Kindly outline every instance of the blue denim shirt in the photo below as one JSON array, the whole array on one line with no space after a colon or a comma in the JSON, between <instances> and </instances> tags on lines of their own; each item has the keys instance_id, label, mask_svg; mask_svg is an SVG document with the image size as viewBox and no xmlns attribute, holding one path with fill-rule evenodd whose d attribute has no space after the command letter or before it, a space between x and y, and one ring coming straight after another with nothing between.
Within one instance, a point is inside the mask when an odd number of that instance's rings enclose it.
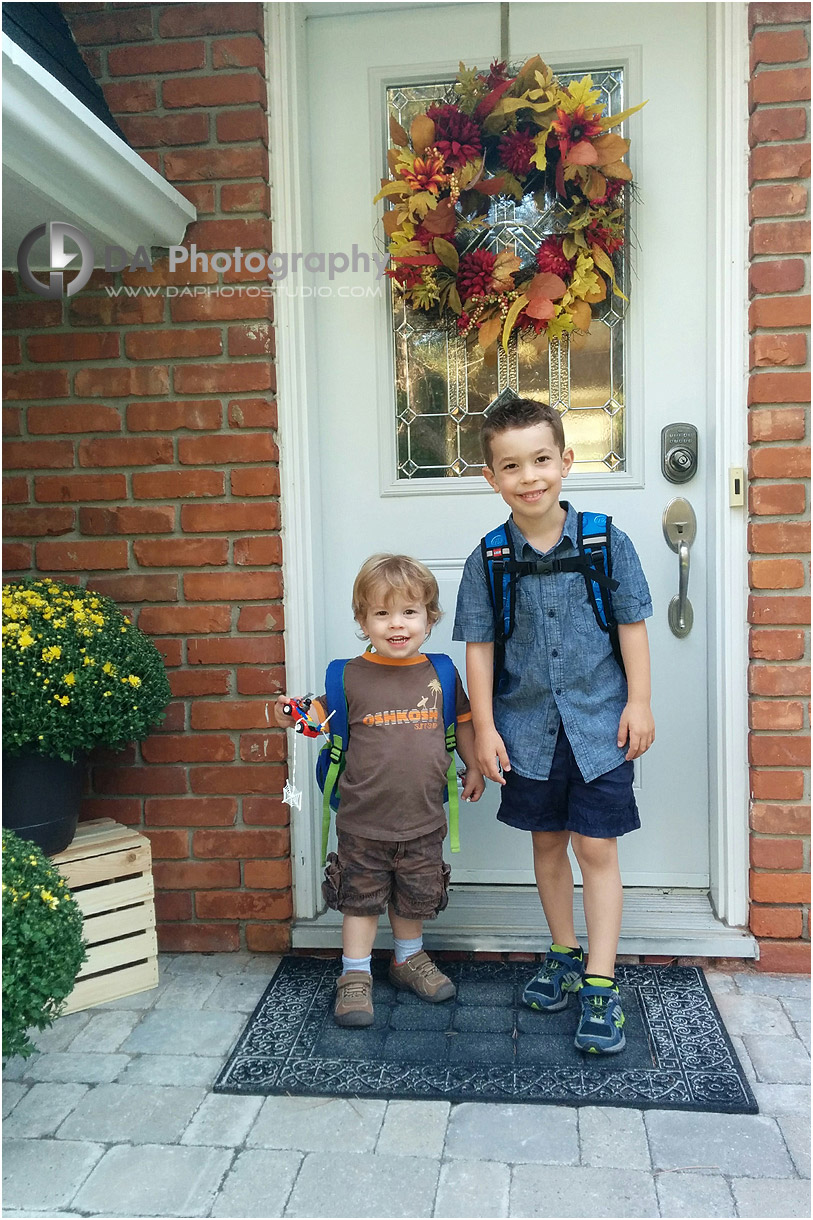
<instances>
[{"instance_id":1,"label":"blue denim shirt","mask_svg":"<svg viewBox=\"0 0 813 1220\"><path fill-rule=\"evenodd\" d=\"M562 724L585 782L589 782L623 763L627 747L620 750L616 743L619 720L627 699L626 680L612 652L609 636L599 628L589 602L584 576L578 572L561 572L548 575L526 575L516 582L515 628L506 645L504 687L494 699L494 723L506 746L512 768L523 777L548 780L559 728ZM634 623L652 615L650 592L631 539L611 525L612 572L620 587L612 595L615 617L619 623ZM469 642L494 641L494 619L479 545L466 562L458 595L453 639ZM577 555L577 512L566 502L561 503L567 514L560 540L544 557ZM533 560L543 557L526 540L511 517L510 524L517 558Z\"/></svg>"}]
</instances>

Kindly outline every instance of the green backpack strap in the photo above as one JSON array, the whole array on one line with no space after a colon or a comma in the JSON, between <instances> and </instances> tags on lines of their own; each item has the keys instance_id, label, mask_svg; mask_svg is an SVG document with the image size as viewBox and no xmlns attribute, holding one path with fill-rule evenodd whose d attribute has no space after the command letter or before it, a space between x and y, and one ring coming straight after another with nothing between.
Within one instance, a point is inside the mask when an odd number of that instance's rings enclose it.
<instances>
[{"instance_id":1,"label":"green backpack strap","mask_svg":"<svg viewBox=\"0 0 813 1220\"><path fill-rule=\"evenodd\" d=\"M450 759L447 774L447 794L449 821L450 850L455 853L460 851L459 819L459 798L457 780L456 747L456 671L450 656L440 653L427 653L427 658L433 666L441 684L443 699L443 713L445 733L445 744Z\"/></svg>"},{"instance_id":2,"label":"green backpack strap","mask_svg":"<svg viewBox=\"0 0 813 1220\"><path fill-rule=\"evenodd\" d=\"M332 801L335 792L338 797L337 785L342 768L343 758L346 746L342 739L333 734L328 748L330 761L324 784L322 807L323 811L322 822L322 865L326 865L328 843L331 819Z\"/></svg>"}]
</instances>

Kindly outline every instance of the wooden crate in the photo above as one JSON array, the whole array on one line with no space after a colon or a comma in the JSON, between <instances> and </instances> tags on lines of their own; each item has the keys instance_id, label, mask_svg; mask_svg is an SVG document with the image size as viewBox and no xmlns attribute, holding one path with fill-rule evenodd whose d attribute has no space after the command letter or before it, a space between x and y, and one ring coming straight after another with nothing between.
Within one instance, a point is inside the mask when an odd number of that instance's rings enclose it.
<instances>
[{"instance_id":1,"label":"wooden crate","mask_svg":"<svg viewBox=\"0 0 813 1220\"><path fill-rule=\"evenodd\" d=\"M88 955L64 1009L66 1013L79 1011L100 1003L150 989L158 984L157 947L150 843L146 837L110 819L100 819L80 824L70 847L50 858L62 874L82 912L84 936L88 943Z\"/></svg>"}]
</instances>

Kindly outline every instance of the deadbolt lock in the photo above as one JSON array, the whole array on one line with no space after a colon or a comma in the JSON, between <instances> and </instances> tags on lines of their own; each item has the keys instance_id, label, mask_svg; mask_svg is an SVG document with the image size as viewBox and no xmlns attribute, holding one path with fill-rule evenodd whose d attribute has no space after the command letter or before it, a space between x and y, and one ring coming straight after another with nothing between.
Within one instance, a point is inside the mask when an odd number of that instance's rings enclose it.
<instances>
[{"instance_id":1,"label":"deadbolt lock","mask_svg":"<svg viewBox=\"0 0 813 1220\"><path fill-rule=\"evenodd\" d=\"M697 471L698 455L698 440L696 427L687 423L677 423L664 428L662 432L662 471L665 478L674 483L684 483L691 479Z\"/></svg>"}]
</instances>

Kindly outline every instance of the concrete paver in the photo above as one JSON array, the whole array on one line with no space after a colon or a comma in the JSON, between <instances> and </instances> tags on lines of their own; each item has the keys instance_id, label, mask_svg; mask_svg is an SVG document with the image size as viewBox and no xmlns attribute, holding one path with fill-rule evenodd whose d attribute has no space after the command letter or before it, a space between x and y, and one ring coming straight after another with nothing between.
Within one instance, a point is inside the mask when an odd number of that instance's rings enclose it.
<instances>
[{"instance_id":1,"label":"concrete paver","mask_svg":"<svg viewBox=\"0 0 813 1220\"><path fill-rule=\"evenodd\" d=\"M758 1216L810 1217L810 1196L809 979L716 969L706 974L762 1111L758 1117L620 1108L532 1105L213 1095L210 1087L280 959L244 954L162 955L158 988L61 1019L36 1037L43 1053L7 1064L3 1072L5 1125L4 1196L8 1220L64 1216L400 1216Z\"/></svg>"},{"instance_id":2,"label":"concrete paver","mask_svg":"<svg viewBox=\"0 0 813 1220\"><path fill-rule=\"evenodd\" d=\"M661 1217L686 1217L694 1220L698 1217L730 1217L734 1215L732 1190L726 1178L720 1175L709 1175L675 1171L665 1171L656 1175L655 1184Z\"/></svg>"},{"instance_id":3,"label":"concrete paver","mask_svg":"<svg viewBox=\"0 0 813 1220\"><path fill-rule=\"evenodd\" d=\"M285 1206L303 1159L303 1153L250 1148L237 1155L212 1206L210 1214L214 1217L279 1217L283 1215Z\"/></svg>"},{"instance_id":4,"label":"concrete paver","mask_svg":"<svg viewBox=\"0 0 813 1220\"><path fill-rule=\"evenodd\" d=\"M509 1216L522 1218L549 1217L652 1217L658 1214L654 1182L650 1174L634 1170L604 1169L576 1166L564 1172L554 1166L523 1164L515 1167L512 1174Z\"/></svg>"},{"instance_id":5,"label":"concrete paver","mask_svg":"<svg viewBox=\"0 0 813 1220\"><path fill-rule=\"evenodd\" d=\"M108 1149L72 1202L79 1211L100 1213L104 1216L195 1217L206 1215L233 1157L232 1150L170 1146L118 1145Z\"/></svg>"}]
</instances>

